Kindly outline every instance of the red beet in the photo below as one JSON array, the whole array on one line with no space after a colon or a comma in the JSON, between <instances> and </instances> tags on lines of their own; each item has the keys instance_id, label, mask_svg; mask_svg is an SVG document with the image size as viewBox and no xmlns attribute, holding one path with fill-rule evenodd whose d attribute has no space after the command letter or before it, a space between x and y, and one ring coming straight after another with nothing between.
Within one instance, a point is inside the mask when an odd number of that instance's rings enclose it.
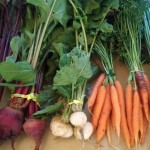
<instances>
[{"instance_id":1,"label":"red beet","mask_svg":"<svg viewBox=\"0 0 150 150\"><path fill-rule=\"evenodd\" d=\"M47 123L43 120L31 118L30 118L28 119L27 119L23 126L24 131L27 135L32 137L33 138L34 138L36 144L35 146L35 150L39 150L40 145L41 143L42 137L46 128Z\"/></svg>"},{"instance_id":2,"label":"red beet","mask_svg":"<svg viewBox=\"0 0 150 150\"><path fill-rule=\"evenodd\" d=\"M22 129L24 119L24 115L22 111L14 109L9 106L7 106L3 108L0 111L0 139L3 139L10 138L10 137L18 135Z\"/></svg>"},{"instance_id":3,"label":"red beet","mask_svg":"<svg viewBox=\"0 0 150 150\"><path fill-rule=\"evenodd\" d=\"M19 135L22 130L24 119L24 115L23 111L15 109L11 108L13 107L7 106L3 108L0 111L0 140L2 140L2 141L8 138L11 138L12 140L12 149L14 149L14 141L13 137L17 136L18 135Z\"/></svg>"}]
</instances>

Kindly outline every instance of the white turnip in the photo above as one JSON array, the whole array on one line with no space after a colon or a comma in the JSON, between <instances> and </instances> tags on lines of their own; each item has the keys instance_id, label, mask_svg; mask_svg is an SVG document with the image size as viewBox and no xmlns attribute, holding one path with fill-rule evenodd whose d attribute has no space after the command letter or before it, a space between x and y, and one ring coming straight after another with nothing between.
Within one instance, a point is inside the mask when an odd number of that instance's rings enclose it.
<instances>
[{"instance_id":1,"label":"white turnip","mask_svg":"<svg viewBox=\"0 0 150 150\"><path fill-rule=\"evenodd\" d=\"M89 139L93 132L93 127L91 123L90 122L86 122L84 126L82 127L84 128L75 127L74 130L74 134L77 139L82 140L84 139L85 140Z\"/></svg>"},{"instance_id":2,"label":"white turnip","mask_svg":"<svg viewBox=\"0 0 150 150\"><path fill-rule=\"evenodd\" d=\"M50 128L52 132L53 135L55 136L67 138L72 136L73 134L73 129L71 125L72 124L66 123L61 119L61 116L55 116L52 120L50 124Z\"/></svg>"},{"instance_id":3,"label":"white turnip","mask_svg":"<svg viewBox=\"0 0 150 150\"><path fill-rule=\"evenodd\" d=\"M71 124L76 127L83 127L84 125L87 121L87 117L85 113L83 112L75 112L71 114L70 119Z\"/></svg>"}]
</instances>

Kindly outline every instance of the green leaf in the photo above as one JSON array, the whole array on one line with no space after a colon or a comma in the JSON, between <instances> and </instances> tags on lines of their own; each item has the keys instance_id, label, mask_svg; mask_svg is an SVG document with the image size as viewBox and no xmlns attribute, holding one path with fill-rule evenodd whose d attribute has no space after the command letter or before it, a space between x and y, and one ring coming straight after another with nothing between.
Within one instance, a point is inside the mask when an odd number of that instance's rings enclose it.
<instances>
[{"instance_id":1,"label":"green leaf","mask_svg":"<svg viewBox=\"0 0 150 150\"><path fill-rule=\"evenodd\" d=\"M73 27L77 32L81 27L80 23L76 22L78 21L73 21Z\"/></svg>"},{"instance_id":2,"label":"green leaf","mask_svg":"<svg viewBox=\"0 0 150 150\"><path fill-rule=\"evenodd\" d=\"M33 114L34 117L41 117L42 115L49 114L49 115L53 113L55 113L59 111L63 108L64 104L63 106L63 102L58 102L53 105L48 106L44 109L36 112L36 113Z\"/></svg>"},{"instance_id":3,"label":"green leaf","mask_svg":"<svg viewBox=\"0 0 150 150\"><path fill-rule=\"evenodd\" d=\"M24 41L24 39L22 37L16 36L17 37L13 37L10 43L10 46L12 50L13 54L12 58L13 57L15 59L16 59L20 50L22 46L22 44Z\"/></svg>"},{"instance_id":4,"label":"green leaf","mask_svg":"<svg viewBox=\"0 0 150 150\"><path fill-rule=\"evenodd\" d=\"M66 27L66 25L69 19L70 19L70 15L68 13L68 1L66 0L57 0L57 1L54 7L54 12L53 17L65 27Z\"/></svg>"},{"instance_id":5,"label":"green leaf","mask_svg":"<svg viewBox=\"0 0 150 150\"><path fill-rule=\"evenodd\" d=\"M27 0L27 2L38 7L43 9L44 11L48 13L49 7L46 1L44 0Z\"/></svg>"},{"instance_id":6,"label":"green leaf","mask_svg":"<svg viewBox=\"0 0 150 150\"><path fill-rule=\"evenodd\" d=\"M54 85L54 90L56 88L60 94L64 97L68 99L72 98L71 97L70 92L71 94L71 90L70 86L57 86L57 89Z\"/></svg>"},{"instance_id":7,"label":"green leaf","mask_svg":"<svg viewBox=\"0 0 150 150\"><path fill-rule=\"evenodd\" d=\"M53 91L53 86L51 85L47 85L49 86L44 87L44 89L40 91L40 92L37 97L37 101L42 108L44 105L47 105L51 104L55 101L56 95L54 89Z\"/></svg>"},{"instance_id":8,"label":"green leaf","mask_svg":"<svg viewBox=\"0 0 150 150\"><path fill-rule=\"evenodd\" d=\"M82 56L78 58L79 57L75 56L73 58L73 63L71 63L71 68L73 68L76 72L77 75L78 73L78 77L82 77L87 79L91 77L92 76L92 72L90 63L89 56Z\"/></svg>"},{"instance_id":9,"label":"green leaf","mask_svg":"<svg viewBox=\"0 0 150 150\"><path fill-rule=\"evenodd\" d=\"M39 9L41 17L40 18L42 22L45 22L47 18L48 14L48 13L50 9L46 1L47 0L27 0L27 2L35 6Z\"/></svg>"},{"instance_id":10,"label":"green leaf","mask_svg":"<svg viewBox=\"0 0 150 150\"><path fill-rule=\"evenodd\" d=\"M68 49L66 45L62 43L52 43L53 45L60 57L66 52L67 52L67 48Z\"/></svg>"},{"instance_id":11,"label":"green leaf","mask_svg":"<svg viewBox=\"0 0 150 150\"><path fill-rule=\"evenodd\" d=\"M116 9L120 8L119 7L119 0L113 0L113 2L111 8Z\"/></svg>"},{"instance_id":12,"label":"green leaf","mask_svg":"<svg viewBox=\"0 0 150 150\"><path fill-rule=\"evenodd\" d=\"M0 63L0 74L5 81L6 79L6 82L10 82L15 80L18 81L22 81L24 83L28 83L33 82L33 81L35 77L35 73L31 65L27 61L23 61L21 62L14 63L12 62L4 62Z\"/></svg>"},{"instance_id":13,"label":"green leaf","mask_svg":"<svg viewBox=\"0 0 150 150\"><path fill-rule=\"evenodd\" d=\"M94 0L88 0L85 4L85 9L84 9L86 14L91 14L93 10L99 8L99 4L100 6L99 2L97 2Z\"/></svg>"},{"instance_id":14,"label":"green leaf","mask_svg":"<svg viewBox=\"0 0 150 150\"><path fill-rule=\"evenodd\" d=\"M107 33L111 33L113 30L113 25L110 24L105 21L100 25L99 29L103 32Z\"/></svg>"},{"instance_id":15,"label":"green leaf","mask_svg":"<svg viewBox=\"0 0 150 150\"><path fill-rule=\"evenodd\" d=\"M77 81L77 75L73 67L72 69L70 66L65 66L60 69L62 70L57 71L56 76L54 78L54 85L58 85L56 86L61 85L66 85L75 84Z\"/></svg>"}]
</instances>

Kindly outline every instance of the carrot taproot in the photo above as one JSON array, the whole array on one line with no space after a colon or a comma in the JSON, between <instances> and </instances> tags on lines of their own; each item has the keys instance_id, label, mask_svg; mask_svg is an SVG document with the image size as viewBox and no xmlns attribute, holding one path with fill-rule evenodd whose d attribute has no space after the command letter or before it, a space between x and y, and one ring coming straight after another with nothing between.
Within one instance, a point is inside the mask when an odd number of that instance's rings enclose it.
<instances>
[{"instance_id":1,"label":"carrot taproot","mask_svg":"<svg viewBox=\"0 0 150 150\"><path fill-rule=\"evenodd\" d=\"M139 112L140 108L139 110L140 104L140 99L138 91L134 91L133 96L133 118L134 118L132 122L133 128L134 139L135 141L136 146L137 146L139 138L140 123L139 122L139 116L140 110Z\"/></svg>"},{"instance_id":2,"label":"carrot taproot","mask_svg":"<svg viewBox=\"0 0 150 150\"><path fill-rule=\"evenodd\" d=\"M143 106L145 115L146 115L147 120L149 120L149 109L148 94L146 85L143 75L144 74L138 71L136 71L136 81L138 85L139 91L140 96L142 101Z\"/></svg>"},{"instance_id":3,"label":"carrot taproot","mask_svg":"<svg viewBox=\"0 0 150 150\"><path fill-rule=\"evenodd\" d=\"M117 90L116 89L114 85L111 85L110 88L110 92L111 98L112 108L114 112L115 126L115 127L118 137L120 137L120 129L121 115L119 103Z\"/></svg>"},{"instance_id":4,"label":"carrot taproot","mask_svg":"<svg viewBox=\"0 0 150 150\"><path fill-rule=\"evenodd\" d=\"M132 147L134 144L134 137L133 132L132 121L133 107L133 88L131 83L129 82L126 87L125 90L126 105L125 103L126 107L126 109L127 123L129 128L130 138L130 143Z\"/></svg>"},{"instance_id":5,"label":"carrot taproot","mask_svg":"<svg viewBox=\"0 0 150 150\"><path fill-rule=\"evenodd\" d=\"M111 117L110 115L111 119L111 123L114 130L115 130L115 116L113 108L111 111Z\"/></svg>"},{"instance_id":6,"label":"carrot taproot","mask_svg":"<svg viewBox=\"0 0 150 150\"><path fill-rule=\"evenodd\" d=\"M106 77L104 73L102 73L98 78L95 83L93 87L92 91L88 99L88 106L89 110L92 110L93 107L96 99L97 94L99 87L103 84L103 80L104 81Z\"/></svg>"},{"instance_id":7,"label":"carrot taproot","mask_svg":"<svg viewBox=\"0 0 150 150\"><path fill-rule=\"evenodd\" d=\"M110 129L110 117L108 117L106 130L108 142L111 144Z\"/></svg>"},{"instance_id":8,"label":"carrot taproot","mask_svg":"<svg viewBox=\"0 0 150 150\"><path fill-rule=\"evenodd\" d=\"M143 76L146 86L148 94L149 106L150 104L150 81L147 75L145 74L143 74Z\"/></svg>"},{"instance_id":9,"label":"carrot taproot","mask_svg":"<svg viewBox=\"0 0 150 150\"><path fill-rule=\"evenodd\" d=\"M103 137L106 131L107 125L107 121L109 117L111 109L111 105L110 94L110 86L108 83L106 86L106 95L103 107L102 106L102 111L99 119L98 126L96 133L97 142L99 142Z\"/></svg>"},{"instance_id":10,"label":"carrot taproot","mask_svg":"<svg viewBox=\"0 0 150 150\"><path fill-rule=\"evenodd\" d=\"M143 114L144 116L143 112L141 98L140 100L139 113L139 120L140 132L140 136L143 135L144 131L144 118Z\"/></svg>"},{"instance_id":11,"label":"carrot taproot","mask_svg":"<svg viewBox=\"0 0 150 150\"><path fill-rule=\"evenodd\" d=\"M144 144L146 135L148 128L148 122L144 113L143 114L143 133L144 134L140 135L140 144Z\"/></svg>"},{"instance_id":12,"label":"carrot taproot","mask_svg":"<svg viewBox=\"0 0 150 150\"><path fill-rule=\"evenodd\" d=\"M123 135L125 139L126 143L128 147L129 149L130 147L130 135L127 123L127 119L125 111L125 102L123 88L120 82L121 81L115 80L114 84L118 93L119 102L121 114L121 128L123 132Z\"/></svg>"},{"instance_id":13,"label":"carrot taproot","mask_svg":"<svg viewBox=\"0 0 150 150\"><path fill-rule=\"evenodd\" d=\"M99 89L97 95L95 103L93 108L92 115L93 113L92 118L93 131L95 131L98 125L98 123L101 112L105 99L106 93L106 87L102 85Z\"/></svg>"}]
</instances>

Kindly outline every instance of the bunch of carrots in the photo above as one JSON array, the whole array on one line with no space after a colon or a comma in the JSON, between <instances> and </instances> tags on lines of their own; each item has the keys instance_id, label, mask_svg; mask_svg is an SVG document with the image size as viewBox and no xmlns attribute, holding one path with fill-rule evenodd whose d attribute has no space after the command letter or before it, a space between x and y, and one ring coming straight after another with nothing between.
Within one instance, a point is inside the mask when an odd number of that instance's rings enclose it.
<instances>
[{"instance_id":1,"label":"bunch of carrots","mask_svg":"<svg viewBox=\"0 0 150 150\"><path fill-rule=\"evenodd\" d=\"M101 141L105 134L107 134L108 140L111 145L110 130L110 123L111 123L117 134L118 138L120 137L120 130L122 130L122 132L128 147L130 148L130 135L127 123L127 120L125 106L125 99L122 85L121 85L120 81L116 79L113 67L112 58L112 54L111 50L108 52L101 42L100 45L96 44L95 47L96 52L100 55L106 73L102 73L98 78L93 88L88 100L88 107L92 114L92 122L96 136L97 142Z\"/></svg>"},{"instance_id":2,"label":"bunch of carrots","mask_svg":"<svg viewBox=\"0 0 150 150\"><path fill-rule=\"evenodd\" d=\"M119 138L121 130L125 140L128 147L129 148L135 145L144 144L148 126L148 122L150 119L149 113L150 113L149 107L150 101L150 82L147 76L144 72L143 66L141 60L141 32L142 17L144 13L139 9L140 3L134 3L134 0L131 2L126 2L126 5L123 5L122 12L118 15L117 22L117 28L119 35L121 43L121 47L119 52L124 59L130 72L129 75L127 84L124 93L121 83L116 79L113 67L112 58L112 51L111 47L108 47L109 51L104 47L102 42L98 40L98 44L95 44L95 48L96 52L100 55L104 69L106 73L102 73L97 80L89 97L88 102L88 107L91 112L92 116L92 122L98 143L102 139L106 132L109 141L111 144L110 133L110 119L114 129L115 129Z\"/></svg>"}]
</instances>

